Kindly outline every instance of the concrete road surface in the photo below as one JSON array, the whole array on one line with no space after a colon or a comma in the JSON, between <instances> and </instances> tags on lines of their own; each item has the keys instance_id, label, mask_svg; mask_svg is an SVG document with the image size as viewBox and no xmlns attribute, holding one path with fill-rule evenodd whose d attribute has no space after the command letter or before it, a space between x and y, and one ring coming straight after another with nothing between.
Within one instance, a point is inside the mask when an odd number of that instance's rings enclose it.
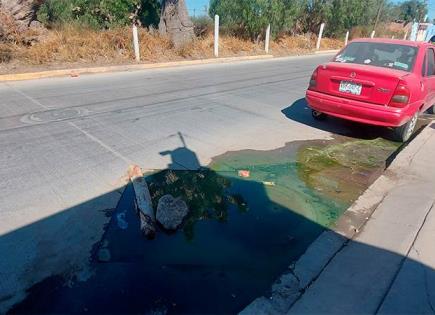
<instances>
[{"instance_id":1,"label":"concrete road surface","mask_svg":"<svg viewBox=\"0 0 435 315\"><path fill-rule=\"evenodd\" d=\"M75 78L60 78L0 84L0 313L23 296L24 289L50 275L70 271L84 279L89 276L86 265L93 244L100 239L104 225L108 220L104 210L115 208L124 183L123 178L130 164L136 164L146 169L164 168L171 163L170 158L159 153L181 147L178 132L183 135L187 146L197 154L201 164L206 165L215 156L231 150L248 149L273 149L291 141L329 138L329 132L311 126L310 112L301 100L311 73L317 64L327 61L331 56L308 56L267 61L260 61L86 76ZM286 118L281 111L295 103ZM190 167L187 163L178 163L181 169Z\"/></svg>"}]
</instances>

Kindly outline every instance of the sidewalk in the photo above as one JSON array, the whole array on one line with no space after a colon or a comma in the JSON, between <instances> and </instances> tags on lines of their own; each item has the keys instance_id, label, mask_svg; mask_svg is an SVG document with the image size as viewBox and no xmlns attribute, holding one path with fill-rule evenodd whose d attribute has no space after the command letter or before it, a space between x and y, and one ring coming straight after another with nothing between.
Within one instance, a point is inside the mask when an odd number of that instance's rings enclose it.
<instances>
[{"instance_id":1,"label":"sidewalk","mask_svg":"<svg viewBox=\"0 0 435 315\"><path fill-rule=\"evenodd\" d=\"M241 313L251 314L260 312L264 314L338 313L347 314L388 314L409 313L420 314L435 313L435 123L428 127L407 147L400 153L389 168L355 204L345 214L338 224L336 231L328 231L322 234L291 269L290 273L282 277L272 288L272 296L268 299L263 297L256 300Z\"/></svg>"}]
</instances>

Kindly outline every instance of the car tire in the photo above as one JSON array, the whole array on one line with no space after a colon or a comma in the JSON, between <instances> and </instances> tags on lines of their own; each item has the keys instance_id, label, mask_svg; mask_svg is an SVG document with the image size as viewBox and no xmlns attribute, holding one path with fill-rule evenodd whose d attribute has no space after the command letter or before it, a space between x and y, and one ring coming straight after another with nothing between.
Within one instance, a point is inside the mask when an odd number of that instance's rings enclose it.
<instances>
[{"instance_id":1,"label":"car tire","mask_svg":"<svg viewBox=\"0 0 435 315\"><path fill-rule=\"evenodd\" d=\"M326 119L327 117L327 115L318 111L314 110L312 110L312 116L315 120L322 121Z\"/></svg>"},{"instance_id":2,"label":"car tire","mask_svg":"<svg viewBox=\"0 0 435 315\"><path fill-rule=\"evenodd\" d=\"M405 142L409 140L414 132L416 128L418 119L418 111L408 122L401 126L394 129L394 140L401 142Z\"/></svg>"}]
</instances>

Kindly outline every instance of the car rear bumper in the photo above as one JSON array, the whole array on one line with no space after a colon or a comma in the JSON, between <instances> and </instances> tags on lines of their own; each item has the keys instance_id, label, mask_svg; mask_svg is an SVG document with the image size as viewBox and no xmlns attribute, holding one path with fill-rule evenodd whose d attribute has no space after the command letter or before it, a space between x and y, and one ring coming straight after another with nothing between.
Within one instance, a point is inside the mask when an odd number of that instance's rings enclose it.
<instances>
[{"instance_id":1,"label":"car rear bumper","mask_svg":"<svg viewBox=\"0 0 435 315\"><path fill-rule=\"evenodd\" d=\"M410 119L412 115L409 114L409 106L405 109L400 109L388 107L380 105L376 105L364 102L342 98L310 90L307 90L306 95L306 100L311 108L320 112L333 116L366 124L390 127L397 127L402 125Z\"/></svg>"}]
</instances>

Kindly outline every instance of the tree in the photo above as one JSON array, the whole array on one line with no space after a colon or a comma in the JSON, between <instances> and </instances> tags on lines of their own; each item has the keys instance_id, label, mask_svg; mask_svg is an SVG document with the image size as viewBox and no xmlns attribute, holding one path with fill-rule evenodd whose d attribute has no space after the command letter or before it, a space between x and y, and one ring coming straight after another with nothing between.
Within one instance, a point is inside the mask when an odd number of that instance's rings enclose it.
<instances>
[{"instance_id":1,"label":"tree","mask_svg":"<svg viewBox=\"0 0 435 315\"><path fill-rule=\"evenodd\" d=\"M301 9L303 5L304 0L241 0L237 1L231 0L211 0L210 5L210 16L219 15L223 24L228 29L237 35L249 38L254 41L258 41L264 33L269 22L272 26L272 31L275 35L286 31L290 31L294 25Z\"/></svg>"},{"instance_id":2,"label":"tree","mask_svg":"<svg viewBox=\"0 0 435 315\"><path fill-rule=\"evenodd\" d=\"M168 35L172 41L175 47L181 47L192 40L194 37L194 26L189 16L185 2L185 0L163 0L162 5L159 27L159 30L162 35Z\"/></svg>"},{"instance_id":3,"label":"tree","mask_svg":"<svg viewBox=\"0 0 435 315\"><path fill-rule=\"evenodd\" d=\"M332 13L332 0L307 0L304 9L299 20L302 25L302 31L307 32L318 33L321 23L327 23L329 28L328 20L330 20Z\"/></svg>"},{"instance_id":4,"label":"tree","mask_svg":"<svg viewBox=\"0 0 435 315\"><path fill-rule=\"evenodd\" d=\"M107 0L103 1L99 0L46 0L38 12L38 19L46 25L50 27L58 25L70 24L76 22L81 25L97 28L110 28L129 25L133 23L140 24L147 26L157 26L159 19L159 15L160 5L158 0Z\"/></svg>"},{"instance_id":5,"label":"tree","mask_svg":"<svg viewBox=\"0 0 435 315\"><path fill-rule=\"evenodd\" d=\"M0 9L3 15L8 17L4 19L10 18L21 31L28 27L32 26L32 22L36 21L36 13L39 7L43 2L43 0L0 0ZM0 28L4 28L3 19L0 22Z\"/></svg>"},{"instance_id":6,"label":"tree","mask_svg":"<svg viewBox=\"0 0 435 315\"><path fill-rule=\"evenodd\" d=\"M400 18L406 22L407 23L411 22L415 20L417 21L415 22L422 22L424 18L428 11L427 3L425 1L415 0L409 0L404 2L399 6L400 10Z\"/></svg>"},{"instance_id":7,"label":"tree","mask_svg":"<svg viewBox=\"0 0 435 315\"><path fill-rule=\"evenodd\" d=\"M326 22L328 26L326 29L326 34L330 36L340 36L349 30L356 26L364 26L370 29L374 26L379 11L379 21L389 21L387 14L390 4L382 0L367 0L363 1L357 0L333 0L330 9L330 13L327 17Z\"/></svg>"}]
</instances>

